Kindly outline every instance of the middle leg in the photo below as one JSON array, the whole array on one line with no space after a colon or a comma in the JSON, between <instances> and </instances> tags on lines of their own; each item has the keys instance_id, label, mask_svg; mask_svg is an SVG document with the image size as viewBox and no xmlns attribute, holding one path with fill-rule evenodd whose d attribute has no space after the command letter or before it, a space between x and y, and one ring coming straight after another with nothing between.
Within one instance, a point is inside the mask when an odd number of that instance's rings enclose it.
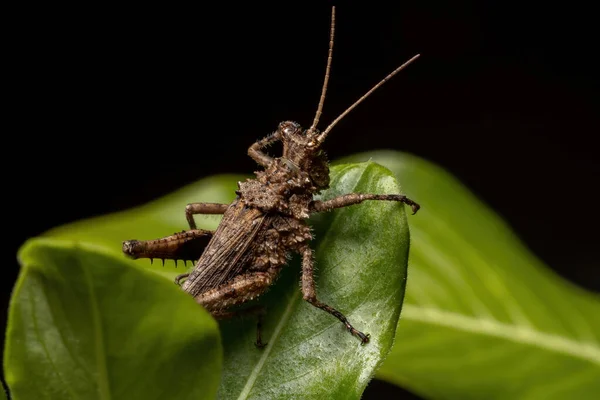
<instances>
[{"instance_id":1,"label":"middle leg","mask_svg":"<svg viewBox=\"0 0 600 400\"><path fill-rule=\"evenodd\" d=\"M229 206L228 204L214 203L190 203L186 205L185 211L186 217L191 230L196 229L196 224L192 215L199 214L211 215L218 214L224 214Z\"/></svg>"}]
</instances>

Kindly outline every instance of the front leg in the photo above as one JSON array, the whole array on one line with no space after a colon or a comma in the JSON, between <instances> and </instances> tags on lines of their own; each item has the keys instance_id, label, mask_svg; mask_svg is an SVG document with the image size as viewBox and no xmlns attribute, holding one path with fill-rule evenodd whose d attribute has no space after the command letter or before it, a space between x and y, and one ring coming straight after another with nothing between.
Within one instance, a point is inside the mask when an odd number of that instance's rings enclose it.
<instances>
[{"instance_id":1,"label":"front leg","mask_svg":"<svg viewBox=\"0 0 600 400\"><path fill-rule=\"evenodd\" d=\"M366 200L375 200L396 201L401 202L410 206L414 215L420 208L420 205L403 195L397 194L370 194L352 193L339 196L329 200L323 201L313 201L311 204L311 212L316 212L329 211L336 208L340 208L361 203Z\"/></svg>"},{"instance_id":2,"label":"front leg","mask_svg":"<svg viewBox=\"0 0 600 400\"><path fill-rule=\"evenodd\" d=\"M312 250L309 246L305 246L302 254L303 258L302 263L302 287L303 299L310 303L312 305L323 310L328 313L334 316L343 323L348 331L353 335L360 339L362 346L370 341L370 335L356 330L342 313L334 308L326 304L321 302L317 299L314 278L314 263Z\"/></svg>"},{"instance_id":3,"label":"front leg","mask_svg":"<svg viewBox=\"0 0 600 400\"><path fill-rule=\"evenodd\" d=\"M277 132L275 133L266 137L251 145L248 150L248 155L253 159L259 164L264 167L269 166L274 159L261 151L262 149L280 139L280 138Z\"/></svg>"}]
</instances>

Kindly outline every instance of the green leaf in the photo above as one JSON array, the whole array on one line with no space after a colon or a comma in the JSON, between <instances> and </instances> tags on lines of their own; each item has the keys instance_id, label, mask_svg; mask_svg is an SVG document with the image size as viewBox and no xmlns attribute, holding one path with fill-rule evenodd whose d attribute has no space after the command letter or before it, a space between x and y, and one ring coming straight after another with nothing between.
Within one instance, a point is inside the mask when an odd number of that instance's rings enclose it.
<instances>
[{"instance_id":1,"label":"green leaf","mask_svg":"<svg viewBox=\"0 0 600 400\"><path fill-rule=\"evenodd\" d=\"M418 214L410 218L411 244L407 293L395 346L376 377L404 386L428 398L443 399L597 399L600 391L600 298L563 280L544 265L524 246L505 223L452 176L440 168L419 158L395 151L354 155L345 161L365 160L369 158L391 169L402 184L406 194L423 206ZM556 214L548 218L572 217L557 203ZM531 204L520 205L516 199L515 207L535 207Z\"/></svg>"},{"instance_id":2,"label":"green leaf","mask_svg":"<svg viewBox=\"0 0 600 400\"><path fill-rule=\"evenodd\" d=\"M157 399L172 398L187 399L212 398L218 387L222 356L218 329L213 319L200 307L173 284L139 269L133 262L113 255L97 247L63 240L38 238L28 241L18 253L22 268L10 304L4 364L6 377L13 399Z\"/></svg>"},{"instance_id":3,"label":"green leaf","mask_svg":"<svg viewBox=\"0 0 600 400\"><path fill-rule=\"evenodd\" d=\"M228 320L220 323L225 351L222 382L218 398L237 398L310 397L358 398L392 346L404 294L409 240L404 205L387 202L368 202L352 207L318 215L311 221L317 235L311 246L315 249L317 284L317 293L320 299L342 311L356 328L371 334L371 342L364 346L346 331L337 319L303 301L299 285L300 269L297 256L284 270L272 289L258 301L267 308L262 337L269 343L262 351L254 346L256 335L256 320L252 318ZM123 259L121 242L128 239L151 239L168 235L186 228L185 204L196 201L229 203L234 199L237 181L245 177L228 175L205 179L158 200L135 209L78 222L57 228L46 234L53 237L94 243ZM322 194L323 199L351 192L399 193L400 189L391 172L373 163L338 166L332 170L331 189ZM169 278L168 287L174 289L171 279L182 272L182 262L177 270L172 260L165 265L137 259L136 265ZM197 217L199 228L216 229L219 217ZM182 366L174 359L170 364L180 371L196 371L200 366ZM122 265L111 262L119 270L128 269ZM148 299L148 306L158 300ZM165 330L172 324L167 321Z\"/></svg>"},{"instance_id":4,"label":"green leaf","mask_svg":"<svg viewBox=\"0 0 600 400\"><path fill-rule=\"evenodd\" d=\"M342 311L356 328L371 334L371 342L364 346L346 331L337 319L303 301L299 285L300 269L297 256L284 270L272 289L258 300L268 307L262 334L268 345L263 350L255 348L256 322L255 318L235 319L221 322L225 354L220 398L321 398L325 396L336 398L359 398L375 371L391 348L404 294L409 238L403 204L374 201L319 215L313 221L316 237L312 244L316 258L317 292L320 299ZM94 242L121 256L121 241L129 239L151 239L168 235L186 228L184 209L187 203L196 201L229 203L233 200L240 176L220 176L202 180L171 195L135 209L68 225L49 232L51 236ZM331 188L321 197L330 198L338 194L357 192L384 193L400 193L400 188L389 171L373 163L361 163L333 168ZM137 264L170 278L183 271L175 269L173 261L168 261L165 267L138 259ZM220 221L216 216L197 217L199 228L214 229Z\"/></svg>"},{"instance_id":5,"label":"green leaf","mask_svg":"<svg viewBox=\"0 0 600 400\"><path fill-rule=\"evenodd\" d=\"M3 384L0 380L0 400L7 400L7 395Z\"/></svg>"}]
</instances>

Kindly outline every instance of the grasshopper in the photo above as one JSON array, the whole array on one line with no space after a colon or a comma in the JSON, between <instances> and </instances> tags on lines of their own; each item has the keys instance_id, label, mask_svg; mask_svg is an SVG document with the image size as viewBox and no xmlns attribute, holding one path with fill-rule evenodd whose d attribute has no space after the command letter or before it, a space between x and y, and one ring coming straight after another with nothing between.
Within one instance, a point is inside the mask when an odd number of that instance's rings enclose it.
<instances>
[{"instance_id":1,"label":"grasshopper","mask_svg":"<svg viewBox=\"0 0 600 400\"><path fill-rule=\"evenodd\" d=\"M329 187L329 164L321 146L334 126L361 102L393 76L419 57L415 56L388 75L341 114L323 132L317 129L324 104L331 66L335 27L335 6L331 15L329 50L324 81L317 111L311 126L306 130L294 121L281 122L273 133L251 145L247 154L265 169L254 173L257 177L238 183L237 197L231 204L191 203L186 206L185 213L190 229L164 238L145 241L131 240L123 242L123 252L133 258L190 259L197 260L191 273L178 276L175 281L183 290L191 295L217 319L229 318L237 313L230 308L255 299L266 291L275 281L291 253L299 253L302 258L301 288L304 300L337 318L351 334L358 338L363 345L369 342L370 336L356 329L340 311L318 300L315 287L313 252L309 245L312 235L306 220L313 214L353 205L369 200L376 200L401 202L411 207L414 215L420 206L402 194L382 194L350 193L324 201L313 199L314 195ZM215 232L197 229L194 214L223 214L222 220ZM277 141L283 144L282 157L271 157L263 149ZM256 344L261 347L260 318Z\"/></svg>"}]
</instances>

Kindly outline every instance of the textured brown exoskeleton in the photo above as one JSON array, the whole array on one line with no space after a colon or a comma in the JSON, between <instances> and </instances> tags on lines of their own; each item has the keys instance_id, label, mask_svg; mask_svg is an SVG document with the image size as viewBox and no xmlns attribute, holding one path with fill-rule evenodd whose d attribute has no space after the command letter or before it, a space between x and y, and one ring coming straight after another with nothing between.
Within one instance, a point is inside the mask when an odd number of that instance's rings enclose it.
<instances>
[{"instance_id":1,"label":"textured brown exoskeleton","mask_svg":"<svg viewBox=\"0 0 600 400\"><path fill-rule=\"evenodd\" d=\"M329 187L329 165L320 145L336 123L383 83L416 59L417 55L394 71L358 100L321 132L316 129L323 107L331 63L335 22L335 9L332 9L331 29L328 60L323 88L316 115L310 129L304 129L297 123L289 121L280 123L275 132L250 146L247 154L265 169L256 173L256 178L238 183L237 198L230 204L198 203L188 204L185 211L191 230L160 239L147 241L130 240L123 243L123 252L134 258L198 259L192 273L181 275L175 280L216 318L226 318L236 314L229 309L258 297L274 283L289 254L295 252L302 256L302 291L304 300L338 318L351 334L359 338L362 344L369 342L369 335L356 330L341 312L318 300L315 289L313 255L309 242L312 238L311 230L306 221L312 214L357 204L367 200L398 201L411 206L414 215L420 206L402 194L383 195L351 193L325 201L314 200L312 196ZM224 214L215 232L196 229L193 214ZM263 148L277 141L283 142L283 156L275 158L264 153ZM258 329L257 345L262 345Z\"/></svg>"}]
</instances>

